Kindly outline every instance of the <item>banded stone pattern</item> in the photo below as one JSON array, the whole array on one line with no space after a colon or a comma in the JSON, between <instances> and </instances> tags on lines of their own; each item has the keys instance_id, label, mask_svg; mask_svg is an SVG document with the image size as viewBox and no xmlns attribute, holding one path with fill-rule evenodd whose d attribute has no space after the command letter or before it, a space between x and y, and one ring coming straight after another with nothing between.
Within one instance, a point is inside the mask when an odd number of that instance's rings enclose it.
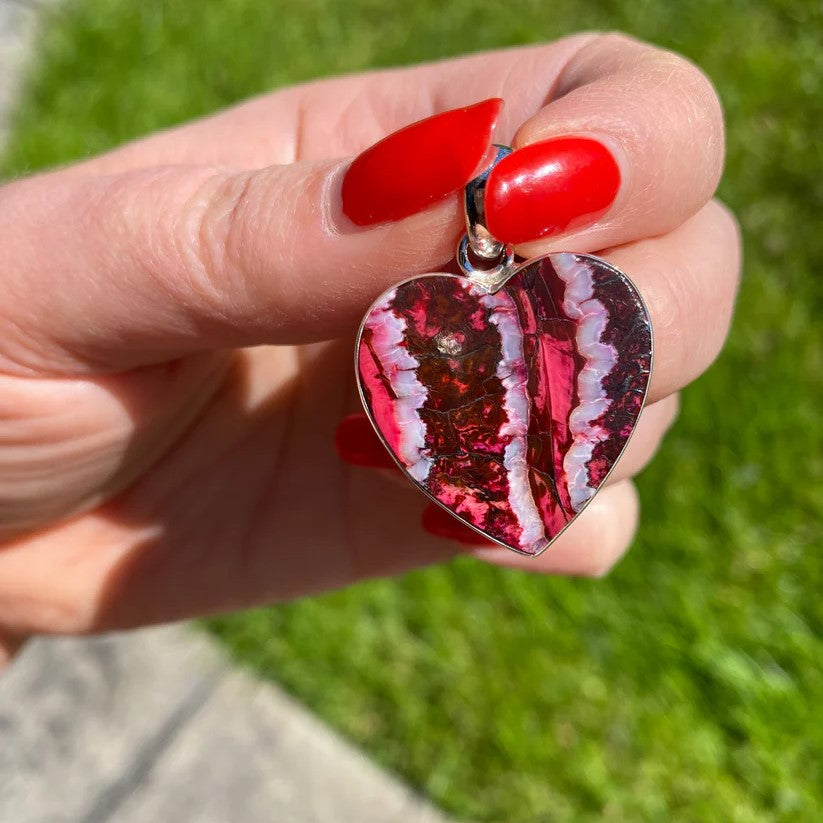
<instances>
[{"instance_id":1,"label":"banded stone pattern","mask_svg":"<svg viewBox=\"0 0 823 823\"><path fill-rule=\"evenodd\" d=\"M523 554L538 555L587 504L622 452L642 409L650 377L652 346L650 319L630 279L600 259L586 255L556 254L525 264L494 294L462 277L443 274L420 276L386 292L368 312L357 345L358 374L364 405L389 450L411 479L460 519L495 540Z\"/></svg>"}]
</instances>

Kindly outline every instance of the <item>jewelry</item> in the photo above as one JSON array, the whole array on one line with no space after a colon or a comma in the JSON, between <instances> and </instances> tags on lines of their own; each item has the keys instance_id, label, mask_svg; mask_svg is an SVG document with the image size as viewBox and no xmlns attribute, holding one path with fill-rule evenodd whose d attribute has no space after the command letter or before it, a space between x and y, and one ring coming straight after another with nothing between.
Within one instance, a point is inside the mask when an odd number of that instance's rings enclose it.
<instances>
[{"instance_id":1,"label":"jewelry","mask_svg":"<svg viewBox=\"0 0 823 823\"><path fill-rule=\"evenodd\" d=\"M540 555L587 506L625 449L645 402L652 366L652 330L648 309L628 276L604 260L587 254L556 253L521 262L489 233L484 224L484 190L491 167L465 187L466 233L458 244L457 259L462 275L432 273L406 280L382 294L369 309L361 324L355 348L355 368L363 406L382 441L407 477L430 498L483 536L517 552L533 556ZM499 146L495 163L512 150Z\"/></svg>"}]
</instances>

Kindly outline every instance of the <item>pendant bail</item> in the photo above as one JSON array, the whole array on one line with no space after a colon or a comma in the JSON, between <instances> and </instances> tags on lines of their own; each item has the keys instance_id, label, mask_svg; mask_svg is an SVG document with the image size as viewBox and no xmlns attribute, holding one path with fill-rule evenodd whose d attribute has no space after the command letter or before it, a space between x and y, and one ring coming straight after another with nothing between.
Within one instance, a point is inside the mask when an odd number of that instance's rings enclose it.
<instances>
[{"instance_id":1,"label":"pendant bail","mask_svg":"<svg viewBox=\"0 0 823 823\"><path fill-rule=\"evenodd\" d=\"M495 238L489 231L485 224L485 189L490 173L500 160L513 152L510 147L495 144L496 154L491 164L479 175L466 184L464 192L464 205L466 232L458 244L457 261L461 270L466 277L489 291L496 291L510 275L514 267L514 256L513 249Z\"/></svg>"},{"instance_id":2,"label":"pendant bail","mask_svg":"<svg viewBox=\"0 0 823 823\"><path fill-rule=\"evenodd\" d=\"M495 144L496 154L491 164L479 175L471 180L465 187L465 219L469 245L473 253L481 258L493 260L500 257L505 252L505 245L494 238L485 225L485 190L489 175L500 160L512 153L512 148Z\"/></svg>"}]
</instances>

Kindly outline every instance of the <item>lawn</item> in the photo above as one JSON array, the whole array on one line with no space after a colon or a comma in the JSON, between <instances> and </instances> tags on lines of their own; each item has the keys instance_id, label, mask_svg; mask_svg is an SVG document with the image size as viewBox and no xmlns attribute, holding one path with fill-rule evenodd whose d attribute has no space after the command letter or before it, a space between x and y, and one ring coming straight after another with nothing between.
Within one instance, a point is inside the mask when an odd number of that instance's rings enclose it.
<instances>
[{"instance_id":1,"label":"lawn","mask_svg":"<svg viewBox=\"0 0 823 823\"><path fill-rule=\"evenodd\" d=\"M67 5L51 17L3 166L5 173L23 172L96 152L135 135L201 114L254 92L326 74L430 59L488 47L542 40L580 29L619 28L682 51L705 67L721 89L731 137L722 195L737 211L744 227L747 259L740 304L730 343L718 364L684 394L681 419L656 463L639 481L646 518L631 555L604 581L548 579L488 568L467 559L395 580L370 583L324 597L214 620L208 626L246 665L279 682L351 739L458 818L505 823L541 821L819 821L823 802L823 565L820 558L823 503L823 232L820 225L823 201L823 6L810 2L587 0L482 2L478 0L301 0L220 0L87 0Z\"/></svg>"}]
</instances>

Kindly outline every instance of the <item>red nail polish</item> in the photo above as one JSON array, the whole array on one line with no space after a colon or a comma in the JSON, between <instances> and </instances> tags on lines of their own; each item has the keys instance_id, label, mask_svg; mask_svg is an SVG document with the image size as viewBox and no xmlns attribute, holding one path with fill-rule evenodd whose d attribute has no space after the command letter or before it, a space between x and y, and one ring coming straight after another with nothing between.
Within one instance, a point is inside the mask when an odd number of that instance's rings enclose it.
<instances>
[{"instance_id":1,"label":"red nail polish","mask_svg":"<svg viewBox=\"0 0 823 823\"><path fill-rule=\"evenodd\" d=\"M525 146L500 161L490 174L485 191L486 224L490 232L498 239L507 243L521 243L556 234L591 223L604 214L616 197L620 184L620 171L610 152L600 142L583 138L557 138Z\"/></svg>"},{"instance_id":2,"label":"red nail polish","mask_svg":"<svg viewBox=\"0 0 823 823\"><path fill-rule=\"evenodd\" d=\"M335 445L341 459L350 464L364 467L397 469L397 466L378 437L365 414L359 413L350 415L342 420L338 426L335 435Z\"/></svg>"},{"instance_id":3,"label":"red nail polish","mask_svg":"<svg viewBox=\"0 0 823 823\"><path fill-rule=\"evenodd\" d=\"M421 524L424 530L436 536L456 541L468 545L490 547L497 547L498 544L492 542L462 523L439 506L430 503L424 510L422 517Z\"/></svg>"},{"instance_id":4,"label":"red nail polish","mask_svg":"<svg viewBox=\"0 0 823 823\"><path fill-rule=\"evenodd\" d=\"M342 185L343 212L356 224L362 226L401 219L423 210L432 204L459 190L476 175L491 146L492 133L503 103L502 99L494 98L468 107L451 110L417 122L393 133L359 155L347 170Z\"/></svg>"}]
</instances>

